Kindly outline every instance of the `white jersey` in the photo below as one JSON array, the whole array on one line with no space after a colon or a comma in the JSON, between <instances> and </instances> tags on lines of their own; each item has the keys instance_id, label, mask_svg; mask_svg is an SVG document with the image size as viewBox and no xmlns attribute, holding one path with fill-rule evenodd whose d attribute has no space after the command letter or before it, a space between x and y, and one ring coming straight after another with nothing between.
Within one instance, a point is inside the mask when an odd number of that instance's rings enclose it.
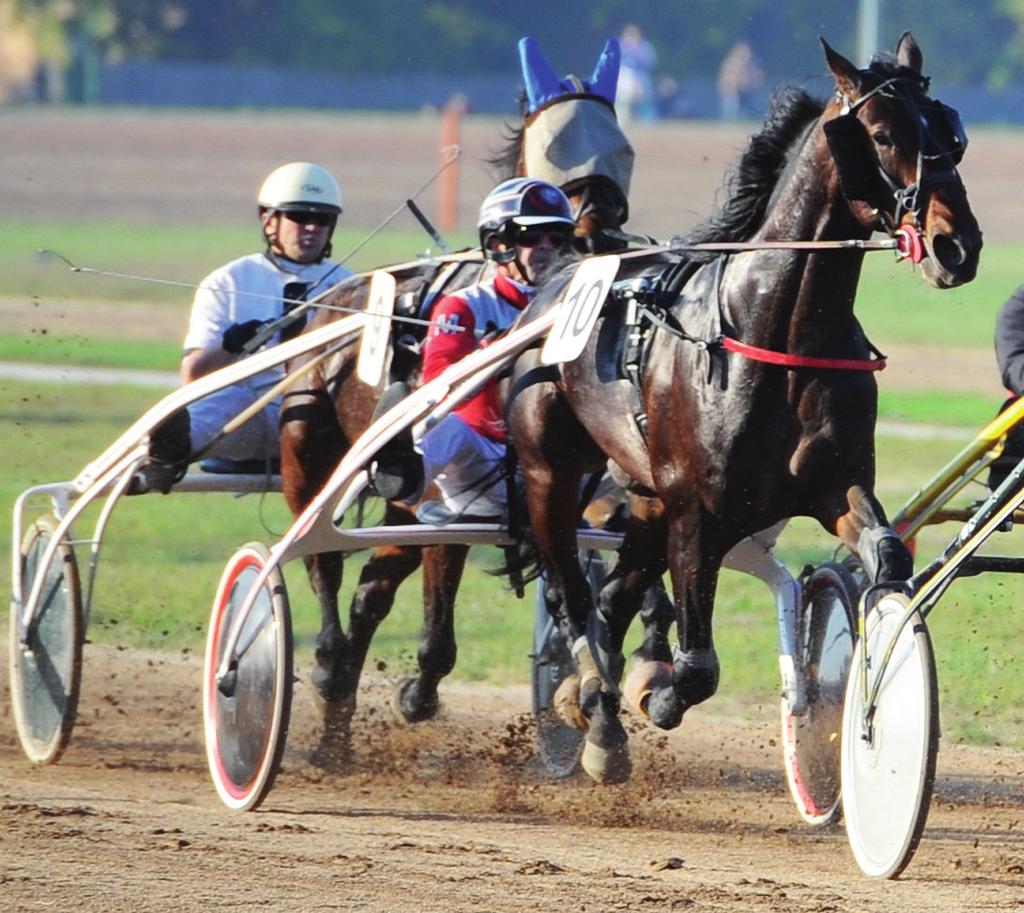
<instances>
[{"instance_id":1,"label":"white jersey","mask_svg":"<svg viewBox=\"0 0 1024 913\"><path fill-rule=\"evenodd\" d=\"M275 320L285 313L284 294L286 284L299 282L308 284L305 297L315 297L351 275L351 270L325 261L319 263L279 265L263 254L254 254L237 259L214 271L202 283L195 296L184 348L188 350L221 346L224 331L233 324L256 320ZM204 452L226 423L255 402L284 375L282 366L220 390L189 406L192 453ZM268 404L260 414L217 443L207 454L237 460L263 459L277 455L279 398ZM300 293L288 297L304 297Z\"/></svg>"},{"instance_id":2,"label":"white jersey","mask_svg":"<svg viewBox=\"0 0 1024 913\"><path fill-rule=\"evenodd\" d=\"M285 306L282 300L286 284L300 282L308 285L306 297L312 298L351 275L351 271L328 261L310 264L284 263L280 265L262 253L239 258L217 269L204 279L194 298L189 325L184 344L185 351L221 346L223 333L232 325L253 320L275 320L285 313Z\"/></svg>"}]
</instances>

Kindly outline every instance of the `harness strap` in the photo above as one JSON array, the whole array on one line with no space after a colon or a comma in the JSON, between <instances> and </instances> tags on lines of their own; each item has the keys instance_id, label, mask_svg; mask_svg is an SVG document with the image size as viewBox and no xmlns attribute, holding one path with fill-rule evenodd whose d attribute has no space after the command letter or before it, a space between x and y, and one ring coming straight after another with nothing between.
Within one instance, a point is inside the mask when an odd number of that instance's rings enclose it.
<instances>
[{"instance_id":1,"label":"harness strap","mask_svg":"<svg viewBox=\"0 0 1024 913\"><path fill-rule=\"evenodd\" d=\"M872 348L879 356L873 359L839 359L815 357L779 352L747 344L723 335L715 344L751 360L794 368L803 368L862 371L880 371L886 367L886 358Z\"/></svg>"},{"instance_id":2,"label":"harness strap","mask_svg":"<svg viewBox=\"0 0 1024 913\"><path fill-rule=\"evenodd\" d=\"M643 300L641 296L634 296L630 301L649 323L701 348L710 351L721 349L733 352L751 360L792 368L865 371L880 371L886 367L886 358L874 345L868 343L875 358L868 359L852 359L816 357L775 351L745 343L723 334L714 340L704 340L688 334L671 311L656 304ZM627 366L627 375L639 388L639 371L629 371ZM633 348L627 345L627 351Z\"/></svg>"}]
</instances>

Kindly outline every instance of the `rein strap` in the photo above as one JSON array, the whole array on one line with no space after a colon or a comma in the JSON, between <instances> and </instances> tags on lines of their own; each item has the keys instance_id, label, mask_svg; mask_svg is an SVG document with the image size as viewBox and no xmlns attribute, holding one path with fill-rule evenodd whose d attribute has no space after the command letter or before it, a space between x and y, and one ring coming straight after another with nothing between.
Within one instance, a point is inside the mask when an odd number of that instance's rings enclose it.
<instances>
[{"instance_id":1,"label":"rein strap","mask_svg":"<svg viewBox=\"0 0 1024 913\"><path fill-rule=\"evenodd\" d=\"M880 371L886 367L886 359L882 357L871 359L837 359L806 356L779 352L743 343L730 337L722 336L719 341L721 347L751 360L794 368L803 368L862 371Z\"/></svg>"}]
</instances>

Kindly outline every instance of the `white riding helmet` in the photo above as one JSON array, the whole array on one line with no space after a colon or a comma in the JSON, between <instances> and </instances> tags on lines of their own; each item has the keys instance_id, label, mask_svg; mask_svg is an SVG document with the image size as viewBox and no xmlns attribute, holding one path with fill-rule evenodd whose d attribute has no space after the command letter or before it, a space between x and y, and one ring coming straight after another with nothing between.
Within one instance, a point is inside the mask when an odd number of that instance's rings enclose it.
<instances>
[{"instance_id":1,"label":"white riding helmet","mask_svg":"<svg viewBox=\"0 0 1024 913\"><path fill-rule=\"evenodd\" d=\"M324 167L308 162L292 162L276 168L265 180L259 192L258 201L260 207L275 211L288 211L305 210L338 214L342 213L342 197L340 188L334 177Z\"/></svg>"}]
</instances>

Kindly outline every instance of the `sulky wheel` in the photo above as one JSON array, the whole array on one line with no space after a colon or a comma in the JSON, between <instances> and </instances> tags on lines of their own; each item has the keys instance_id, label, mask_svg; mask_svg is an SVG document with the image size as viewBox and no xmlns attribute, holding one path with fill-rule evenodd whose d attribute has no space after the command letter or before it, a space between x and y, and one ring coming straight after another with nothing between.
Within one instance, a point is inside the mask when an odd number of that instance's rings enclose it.
<instances>
[{"instance_id":1,"label":"sulky wheel","mask_svg":"<svg viewBox=\"0 0 1024 913\"><path fill-rule=\"evenodd\" d=\"M275 566L259 591L238 638L228 672L219 683L216 677L235 623L248 596L271 555L261 543L251 542L239 549L229 561L222 576L213 607L205 654L203 700L205 739L210 772L222 801L231 809L243 811L256 808L269 792L283 756L289 721L293 681L293 650L291 620L286 588L280 569Z\"/></svg>"},{"instance_id":2,"label":"sulky wheel","mask_svg":"<svg viewBox=\"0 0 1024 913\"><path fill-rule=\"evenodd\" d=\"M922 616L915 611L900 629L906 615L907 597L899 593L885 596L868 616L866 638L856 646L846 691L841 758L844 815L848 839L859 867L870 877L895 878L910 862L923 830L933 789L939 733L937 682L930 636ZM881 675L881 686L871 712L865 714L868 694ZM887 663L884 656L895 639L895 646ZM861 652L865 651L869 661L865 667Z\"/></svg>"},{"instance_id":3,"label":"sulky wheel","mask_svg":"<svg viewBox=\"0 0 1024 913\"><path fill-rule=\"evenodd\" d=\"M24 753L34 764L51 764L59 759L67 746L74 725L80 691L84 620L79 578L73 546L62 537L50 565L43 567L44 556L57 531L58 519L48 514L37 519L26 534L21 547L21 597L27 602L37 576L43 574L43 584L38 605L24 639L18 611L12 605L9 646L11 693L17 731Z\"/></svg>"},{"instance_id":4,"label":"sulky wheel","mask_svg":"<svg viewBox=\"0 0 1024 913\"><path fill-rule=\"evenodd\" d=\"M799 632L799 663L806 687L807 709L803 715L792 715L787 699L782 701L782 739L786 773L790 792L804 821L815 826L829 824L838 817L840 801L840 738L845 688L855 637L855 615L858 596L856 582L848 570L840 564L830 563L816 569L805 582Z\"/></svg>"},{"instance_id":5,"label":"sulky wheel","mask_svg":"<svg viewBox=\"0 0 1024 913\"><path fill-rule=\"evenodd\" d=\"M576 665L563 635L545 609L543 596L538 585L538 614L532 665L532 689L533 709L537 730L537 751L546 769L554 778L566 778L576 771L582 751L585 732L566 723L556 711L554 705L555 692L563 681L576 673Z\"/></svg>"},{"instance_id":6,"label":"sulky wheel","mask_svg":"<svg viewBox=\"0 0 1024 913\"><path fill-rule=\"evenodd\" d=\"M536 609L531 677L533 711L537 729L537 748L539 756L549 774L559 779L569 777L577 770L584 745L585 732L565 722L555 707L555 695L562 682L577 673L576 664L563 634L549 613L544 596L544 582L542 577L537 584ZM605 577L605 564L597 551L588 551L580 557L595 600Z\"/></svg>"}]
</instances>

